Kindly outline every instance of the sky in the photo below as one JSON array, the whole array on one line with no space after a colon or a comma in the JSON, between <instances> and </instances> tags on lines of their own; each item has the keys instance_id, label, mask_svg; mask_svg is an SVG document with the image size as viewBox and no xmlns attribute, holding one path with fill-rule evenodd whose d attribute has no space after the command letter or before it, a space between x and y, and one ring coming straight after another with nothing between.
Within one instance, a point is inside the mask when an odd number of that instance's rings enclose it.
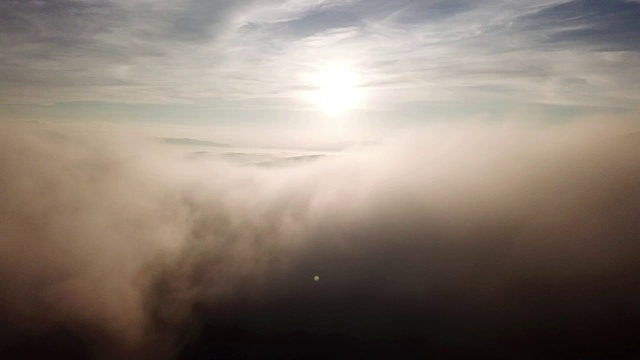
<instances>
[{"instance_id":1,"label":"sky","mask_svg":"<svg viewBox=\"0 0 640 360\"><path fill-rule=\"evenodd\" d=\"M348 111L340 111L339 117L351 122L392 128L438 120L529 113L555 122L587 115L637 112L640 101L639 1L623 0L466 1L458 0L387 1L375 0L178 0L95 1L83 0L38 1L5 1L0 2L0 116L13 120L95 121L205 125L232 128L290 128L325 122L335 114L315 98L327 91L317 79L325 76L342 78L337 86L348 82L349 93L332 96L346 98Z\"/></svg>"}]
</instances>

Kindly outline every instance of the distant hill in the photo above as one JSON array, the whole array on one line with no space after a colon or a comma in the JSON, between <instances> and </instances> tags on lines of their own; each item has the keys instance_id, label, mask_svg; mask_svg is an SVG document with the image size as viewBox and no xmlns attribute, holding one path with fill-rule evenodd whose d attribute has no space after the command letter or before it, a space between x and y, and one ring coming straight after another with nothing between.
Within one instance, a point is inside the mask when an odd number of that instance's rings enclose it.
<instances>
[{"instance_id":1,"label":"distant hill","mask_svg":"<svg viewBox=\"0 0 640 360\"><path fill-rule=\"evenodd\" d=\"M318 160L327 156L323 154L314 154L310 155L306 155L294 156L272 160L258 163L254 164L262 167L284 167L297 165L307 163Z\"/></svg>"},{"instance_id":2,"label":"distant hill","mask_svg":"<svg viewBox=\"0 0 640 360\"><path fill-rule=\"evenodd\" d=\"M340 151L345 150L351 148L365 148L374 146L379 145L378 141L345 141L341 142L335 142L322 145L318 146L305 147L305 149L315 151Z\"/></svg>"},{"instance_id":3,"label":"distant hill","mask_svg":"<svg viewBox=\"0 0 640 360\"><path fill-rule=\"evenodd\" d=\"M164 143L171 144L181 145L202 146L227 148L233 147L232 145L226 144L209 141L201 140L186 138L163 138L161 139Z\"/></svg>"}]
</instances>

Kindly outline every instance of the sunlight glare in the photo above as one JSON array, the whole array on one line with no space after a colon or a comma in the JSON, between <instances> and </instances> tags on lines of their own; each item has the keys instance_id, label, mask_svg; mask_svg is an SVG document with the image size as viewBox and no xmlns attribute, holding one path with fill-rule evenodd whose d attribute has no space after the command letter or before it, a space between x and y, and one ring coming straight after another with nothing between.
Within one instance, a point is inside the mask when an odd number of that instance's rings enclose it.
<instances>
[{"instance_id":1,"label":"sunlight glare","mask_svg":"<svg viewBox=\"0 0 640 360\"><path fill-rule=\"evenodd\" d=\"M340 116L357 106L363 98L363 91L358 85L358 78L355 72L345 65L339 64L332 64L309 76L314 89L310 95L310 100L316 107L327 115L332 116Z\"/></svg>"}]
</instances>

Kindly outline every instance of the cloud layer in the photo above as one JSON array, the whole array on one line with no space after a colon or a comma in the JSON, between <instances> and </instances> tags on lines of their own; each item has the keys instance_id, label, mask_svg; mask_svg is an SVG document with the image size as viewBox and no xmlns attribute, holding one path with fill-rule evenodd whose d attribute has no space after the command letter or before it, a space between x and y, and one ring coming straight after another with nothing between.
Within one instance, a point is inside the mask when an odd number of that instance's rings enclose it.
<instances>
[{"instance_id":1,"label":"cloud layer","mask_svg":"<svg viewBox=\"0 0 640 360\"><path fill-rule=\"evenodd\" d=\"M609 354L614 350L626 356L634 351L640 312L638 301L640 197L640 144L637 134L624 136L610 124L593 126L583 123L544 130L508 125L453 125L428 127L418 135L409 135L360 152L325 158L299 166L271 168L238 167L216 161L176 157L161 147L131 139L82 138L51 131L3 125L0 156L0 303L2 314L0 350L7 354L45 354L53 348L83 357L112 358L223 356L302 350L300 343L323 336L389 345L387 351L437 355L447 351L491 351L501 354ZM343 344L319 353L336 357L378 350ZM301 331L306 334L299 343L280 342ZM228 328L240 329L251 336L238 335Z\"/></svg>"}]
</instances>

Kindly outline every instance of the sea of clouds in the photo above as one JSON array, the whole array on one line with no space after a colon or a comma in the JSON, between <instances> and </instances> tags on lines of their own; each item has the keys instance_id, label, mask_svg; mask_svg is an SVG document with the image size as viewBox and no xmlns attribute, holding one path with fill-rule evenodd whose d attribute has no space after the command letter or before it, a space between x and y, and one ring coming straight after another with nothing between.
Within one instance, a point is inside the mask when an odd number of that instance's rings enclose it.
<instances>
[{"instance_id":1,"label":"sea of clouds","mask_svg":"<svg viewBox=\"0 0 640 360\"><path fill-rule=\"evenodd\" d=\"M407 333L430 340L432 345L474 348L490 343L503 348L525 346L533 331L537 340L586 338L585 343L629 352L640 322L640 176L640 137L625 123L596 121L549 126L517 125L511 123L432 125L410 133L399 133L370 146L286 166L254 166L233 163L217 158L193 158L148 139L125 136L70 135L53 126L2 124L0 132L0 316L0 351L11 354L29 351L30 344L56 340L87 358L174 358L200 335L204 323L222 322L263 334L304 329L316 333L336 333L363 338L388 338Z\"/></svg>"}]
</instances>

